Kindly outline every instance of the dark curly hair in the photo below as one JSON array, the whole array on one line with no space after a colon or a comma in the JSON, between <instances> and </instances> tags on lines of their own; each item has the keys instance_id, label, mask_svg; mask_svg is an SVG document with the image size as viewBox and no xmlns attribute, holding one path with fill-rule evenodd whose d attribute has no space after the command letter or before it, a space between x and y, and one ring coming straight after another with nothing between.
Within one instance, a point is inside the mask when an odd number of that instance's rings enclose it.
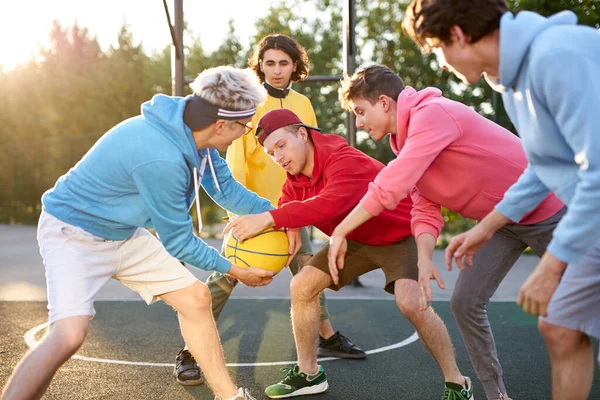
<instances>
[{"instance_id":1,"label":"dark curly hair","mask_svg":"<svg viewBox=\"0 0 600 400\"><path fill-rule=\"evenodd\" d=\"M250 67L258 77L262 84L265 80L265 75L260 68L260 64L266 51L271 49L284 51L291 58L293 63L296 64L296 69L291 76L291 82L297 82L302 81L308 77L309 73L309 59L305 48L292 38L282 34L271 34L262 38L256 46L248 61Z\"/></svg>"},{"instance_id":2,"label":"dark curly hair","mask_svg":"<svg viewBox=\"0 0 600 400\"><path fill-rule=\"evenodd\" d=\"M469 35L472 44L499 28L500 18L508 10L506 0L412 0L407 7L402 25L404 32L422 49L427 52L431 50L426 42L426 38L436 38L447 44L451 43L450 29L454 26L459 26L465 34Z\"/></svg>"}]
</instances>

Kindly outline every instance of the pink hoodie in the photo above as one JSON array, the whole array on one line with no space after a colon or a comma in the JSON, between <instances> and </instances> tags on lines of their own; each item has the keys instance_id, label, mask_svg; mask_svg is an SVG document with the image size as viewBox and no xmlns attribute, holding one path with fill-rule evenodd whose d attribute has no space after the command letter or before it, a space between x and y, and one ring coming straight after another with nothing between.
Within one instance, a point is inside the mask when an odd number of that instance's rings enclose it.
<instances>
[{"instance_id":1,"label":"pink hoodie","mask_svg":"<svg viewBox=\"0 0 600 400\"><path fill-rule=\"evenodd\" d=\"M520 139L507 130L482 116L464 104L442 97L441 91L435 88L427 88L418 92L411 87L406 87L400 94L397 101L397 133L390 136L391 148L398 157L379 173L360 203L371 215L377 215L385 209L395 209L398 203L410 193L414 203L411 222L412 232L416 238L422 233L429 233L437 238L444 224L441 212L441 205L464 216L480 221L499 203L507 189L520 177L527 165L527 161ZM532 211L524 216L519 224L528 225L542 221L552 216L562 208L563 204L551 193Z\"/></svg>"}]
</instances>

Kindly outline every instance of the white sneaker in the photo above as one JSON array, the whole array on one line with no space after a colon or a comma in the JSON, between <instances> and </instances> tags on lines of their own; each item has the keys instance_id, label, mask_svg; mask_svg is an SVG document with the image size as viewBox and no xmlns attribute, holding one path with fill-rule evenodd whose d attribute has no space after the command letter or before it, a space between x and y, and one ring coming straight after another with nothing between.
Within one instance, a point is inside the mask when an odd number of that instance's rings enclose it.
<instances>
[{"instance_id":1,"label":"white sneaker","mask_svg":"<svg viewBox=\"0 0 600 400\"><path fill-rule=\"evenodd\" d=\"M240 387L236 396L232 398L228 399L224 399L216 395L214 400L256 400L255 398L251 396L247 389Z\"/></svg>"}]
</instances>

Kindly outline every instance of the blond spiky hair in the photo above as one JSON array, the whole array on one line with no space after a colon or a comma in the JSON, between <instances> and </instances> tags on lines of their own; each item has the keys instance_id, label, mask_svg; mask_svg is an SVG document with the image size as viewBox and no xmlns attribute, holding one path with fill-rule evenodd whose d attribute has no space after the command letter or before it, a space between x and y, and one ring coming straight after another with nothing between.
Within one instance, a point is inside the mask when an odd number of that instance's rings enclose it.
<instances>
[{"instance_id":1,"label":"blond spiky hair","mask_svg":"<svg viewBox=\"0 0 600 400\"><path fill-rule=\"evenodd\" d=\"M233 110L245 110L253 108L266 100L267 93L257 77L252 70L235 68L231 66L220 66L207 69L200 73L190 86L196 95L213 104L222 108Z\"/></svg>"}]
</instances>

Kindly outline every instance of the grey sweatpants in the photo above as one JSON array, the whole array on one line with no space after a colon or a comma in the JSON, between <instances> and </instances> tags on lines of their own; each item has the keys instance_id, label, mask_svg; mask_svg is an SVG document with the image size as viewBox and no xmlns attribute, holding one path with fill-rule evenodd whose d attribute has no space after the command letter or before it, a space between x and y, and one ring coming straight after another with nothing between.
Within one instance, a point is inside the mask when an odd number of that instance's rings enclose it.
<instances>
[{"instance_id":1,"label":"grey sweatpants","mask_svg":"<svg viewBox=\"0 0 600 400\"><path fill-rule=\"evenodd\" d=\"M503 379L503 371L498 359L495 342L487 314L486 307L489 301L506 275L527 247L531 247L538 256L542 256L551 240L554 229L566 211L565 207L558 213L544 221L531 225L508 225L497 231L493 236L473 257L473 266L460 272L451 300L452 309L474 369L485 390L487 398L497 398L506 391Z\"/></svg>"}]
</instances>

